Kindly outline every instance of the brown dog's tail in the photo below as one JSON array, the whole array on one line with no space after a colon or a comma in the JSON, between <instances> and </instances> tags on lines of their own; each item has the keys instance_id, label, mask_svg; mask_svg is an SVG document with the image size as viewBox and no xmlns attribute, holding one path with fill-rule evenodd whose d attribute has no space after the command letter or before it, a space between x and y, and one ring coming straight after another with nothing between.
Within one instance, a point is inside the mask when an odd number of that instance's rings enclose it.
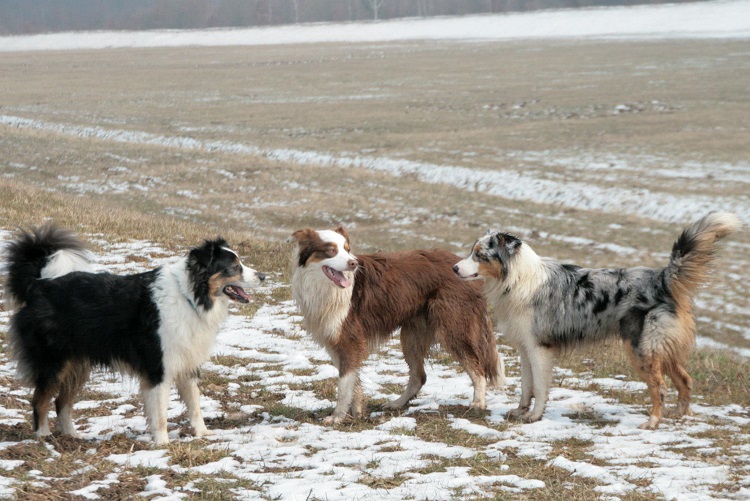
<instances>
[{"instance_id":1,"label":"brown dog's tail","mask_svg":"<svg viewBox=\"0 0 750 501\"><path fill-rule=\"evenodd\" d=\"M715 258L718 240L739 229L743 225L738 217L731 213L723 212L713 212L686 227L674 244L668 265L665 270L666 283L679 308L689 310L692 304L692 296L697 287L707 281L710 264Z\"/></svg>"},{"instance_id":2,"label":"brown dog's tail","mask_svg":"<svg viewBox=\"0 0 750 501\"><path fill-rule=\"evenodd\" d=\"M498 353L497 347L496 336L493 329L491 320L487 317L486 326L483 330L483 342L486 346L481 352L485 354L484 359L484 364L485 376L490 388L497 389L501 389L505 387L505 370L502 355Z\"/></svg>"}]
</instances>

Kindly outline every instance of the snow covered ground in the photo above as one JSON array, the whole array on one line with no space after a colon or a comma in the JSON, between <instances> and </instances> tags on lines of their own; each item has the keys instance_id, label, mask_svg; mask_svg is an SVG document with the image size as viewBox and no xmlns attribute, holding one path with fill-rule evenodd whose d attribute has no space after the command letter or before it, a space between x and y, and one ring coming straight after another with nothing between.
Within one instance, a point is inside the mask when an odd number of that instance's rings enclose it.
<instances>
[{"instance_id":1,"label":"snow covered ground","mask_svg":"<svg viewBox=\"0 0 750 501\"><path fill-rule=\"evenodd\" d=\"M306 387L337 375L324 350L314 344L298 324L299 316L291 303L262 306L253 317L233 314L220 333L214 359L204 367L205 374L217 373L229 379L222 402L204 395L201 402L208 422L230 415L239 426L217 428L205 447L216 451L220 459L193 467L180 466L167 449L139 448L131 453L106 456L113 468L106 478L70 493L88 499L107 498L106 489L132 468L143 467L151 471L143 495L158 499L179 499L189 496L195 486L169 487L169 474L190 472L208 476L230 475L250 483L252 488L238 487L234 492L243 499L447 499L498 492L528 494L547 486L543 480L518 475L506 461L510 455L528 457L600 484L594 490L605 500L636 492L656 494L670 500L744 499L750 496L750 484L744 482L738 491L726 492L721 486L733 481L728 465L713 460L717 450L709 431L719 429L745 444L750 438L740 432L750 421L744 410L735 405L714 407L695 405L696 416L676 422L669 420L656 432L637 429L645 417L643 408L622 404L589 389L593 383L601 389L642 392L646 385L620 376L599 379L558 371L548 410L540 423L506 426L503 415L517 403L517 392L489 394L489 415L481 422L448 412L444 418L453 430L479 439L481 445L457 445L422 439L416 432L422 415L438 412L439 405L462 410L471 398L470 380L453 366L435 362L428 367L428 382L421 393L401 416L373 413L373 426L359 431L324 426L317 420L301 421L266 412L260 405L241 404L239 395L245 390L283 394L282 404L305 411L325 411L334 405ZM136 442L150 441L142 411L131 404L138 391L135 382L96 373L90 387L113 397L101 400L82 400L75 405L77 428L93 449L122 434ZM404 385L408 372L397 345L392 343L368 361L362 376L367 399L395 399L393 387ZM100 236L91 238L104 248L98 263L109 271L134 272L147 266L130 262L130 255L149 256L150 267L172 259L164 249L144 241L110 244ZM26 406L0 404L3 425L29 426ZM584 457L573 461L556 451L556 445L571 439L591 442ZM179 438L178 420L184 409L173 391L169 414L172 439L190 442L190 438ZM503 464L497 473L481 475L466 466L451 466L478 460ZM28 399L29 390L6 386L2 390L13 403ZM13 497L16 481L0 474L0 495ZM0 377L13 374L13 366L4 355L0 356ZM25 463L22 458L0 461L0 467L11 470ZM750 465L750 449L745 448L736 460ZM37 482L51 481L32 470L28 475ZM222 357L242 362L231 367L221 364ZM0 446L1 451L23 442L5 441ZM594 420L576 418L579 413L598 417ZM395 482L387 487L378 487L377 480ZM506 360L514 367L515 359L506 352ZM517 388L517 378L510 378L510 388ZM7 323L7 313L1 313L0 322ZM2 231L0 238L6 240L10 233Z\"/></svg>"},{"instance_id":2,"label":"snow covered ground","mask_svg":"<svg viewBox=\"0 0 750 501\"><path fill-rule=\"evenodd\" d=\"M521 168L488 170L452 165L442 165L392 158L367 156L354 153L350 155L277 148L262 148L255 145L228 141L206 141L185 136L168 136L138 131L37 121L11 115L0 115L0 125L58 133L79 138L94 138L122 143L152 145L189 150L262 156L271 160L320 167L330 166L363 168L399 176L412 175L426 183L445 184L515 200L538 202L585 210L598 210L618 214L630 214L669 222L682 223L699 218L718 207L737 214L743 221L750 221L750 205L748 197L710 196L687 193L676 194L659 192L660 180L675 177L704 177L709 173L720 182L750 184L749 164L715 164L675 165L667 158L610 155L606 157L589 158L579 155L570 157L564 152L521 152L515 161ZM539 171L528 171L522 167L527 161L552 166L563 166L572 170L591 170L639 172L640 176L654 177L654 191L624 187L598 188L591 183L573 182L568 179L549 179L547 174ZM118 191L114 186L96 185L90 188L96 192Z\"/></svg>"},{"instance_id":3,"label":"snow covered ground","mask_svg":"<svg viewBox=\"0 0 750 501\"><path fill-rule=\"evenodd\" d=\"M548 11L448 18L412 19L366 23L328 24L310 24L250 29L174 30L160 30L137 32L111 32L105 31L0 37L0 51L96 49L127 47L213 46L294 44L332 42L375 42L417 40L502 40L548 38L626 38L630 39L681 38L750 38L750 0L715 0L706 2Z\"/></svg>"}]
</instances>

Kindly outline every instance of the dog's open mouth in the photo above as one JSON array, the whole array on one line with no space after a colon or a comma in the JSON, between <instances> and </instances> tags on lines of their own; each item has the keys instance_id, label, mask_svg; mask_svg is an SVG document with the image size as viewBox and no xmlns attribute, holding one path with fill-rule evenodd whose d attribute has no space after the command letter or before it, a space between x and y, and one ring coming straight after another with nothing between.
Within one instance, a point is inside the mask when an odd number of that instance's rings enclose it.
<instances>
[{"instance_id":1,"label":"dog's open mouth","mask_svg":"<svg viewBox=\"0 0 750 501\"><path fill-rule=\"evenodd\" d=\"M242 303L250 303L251 299L249 295L245 292L243 288L235 285L228 285L223 288L223 293L227 296L232 300Z\"/></svg>"},{"instance_id":2,"label":"dog's open mouth","mask_svg":"<svg viewBox=\"0 0 750 501\"><path fill-rule=\"evenodd\" d=\"M338 286L342 288L350 287L351 281L345 277L343 273L339 271L327 266L323 266L322 270L326 276Z\"/></svg>"}]
</instances>

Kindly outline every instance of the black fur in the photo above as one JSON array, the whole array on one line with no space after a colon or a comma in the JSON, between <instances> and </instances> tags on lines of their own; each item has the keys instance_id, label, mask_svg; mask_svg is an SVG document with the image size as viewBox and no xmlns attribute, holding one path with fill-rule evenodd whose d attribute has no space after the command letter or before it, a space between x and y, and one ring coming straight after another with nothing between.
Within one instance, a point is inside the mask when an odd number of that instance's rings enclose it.
<instances>
[{"instance_id":1,"label":"black fur","mask_svg":"<svg viewBox=\"0 0 750 501\"><path fill-rule=\"evenodd\" d=\"M48 223L42 226L26 231L20 231L14 240L5 247L5 258L7 262L7 270L6 293L14 297L20 304L26 301L27 288L34 280L40 277L42 269L47 265L49 257L58 251L64 249L84 254L86 247L71 231L57 227L52 223Z\"/></svg>"},{"instance_id":2,"label":"black fur","mask_svg":"<svg viewBox=\"0 0 750 501\"><path fill-rule=\"evenodd\" d=\"M163 353L158 332L160 321L157 307L151 296L151 287L160 269L145 273L127 276L121 276L105 273L97 274L74 272L52 280L37 280L30 285L26 305L11 319L11 331L15 333L14 348L19 365L28 383L37 387L57 378L66 363L72 360L88 362L95 366L111 367L116 363L123 363L154 386L162 382L164 376Z\"/></svg>"}]
</instances>

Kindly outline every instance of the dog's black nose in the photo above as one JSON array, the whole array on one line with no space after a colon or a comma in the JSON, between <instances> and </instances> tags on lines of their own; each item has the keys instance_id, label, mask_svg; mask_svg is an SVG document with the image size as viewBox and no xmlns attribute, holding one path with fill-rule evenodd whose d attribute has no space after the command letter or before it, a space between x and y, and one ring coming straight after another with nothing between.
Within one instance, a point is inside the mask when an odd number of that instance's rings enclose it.
<instances>
[{"instance_id":1,"label":"dog's black nose","mask_svg":"<svg viewBox=\"0 0 750 501\"><path fill-rule=\"evenodd\" d=\"M265 280L266 276L266 275L260 272L257 272L257 276L260 281L263 282Z\"/></svg>"},{"instance_id":2,"label":"dog's black nose","mask_svg":"<svg viewBox=\"0 0 750 501\"><path fill-rule=\"evenodd\" d=\"M459 271L459 269L458 265L454 265L453 268L453 270L457 275Z\"/></svg>"}]
</instances>

